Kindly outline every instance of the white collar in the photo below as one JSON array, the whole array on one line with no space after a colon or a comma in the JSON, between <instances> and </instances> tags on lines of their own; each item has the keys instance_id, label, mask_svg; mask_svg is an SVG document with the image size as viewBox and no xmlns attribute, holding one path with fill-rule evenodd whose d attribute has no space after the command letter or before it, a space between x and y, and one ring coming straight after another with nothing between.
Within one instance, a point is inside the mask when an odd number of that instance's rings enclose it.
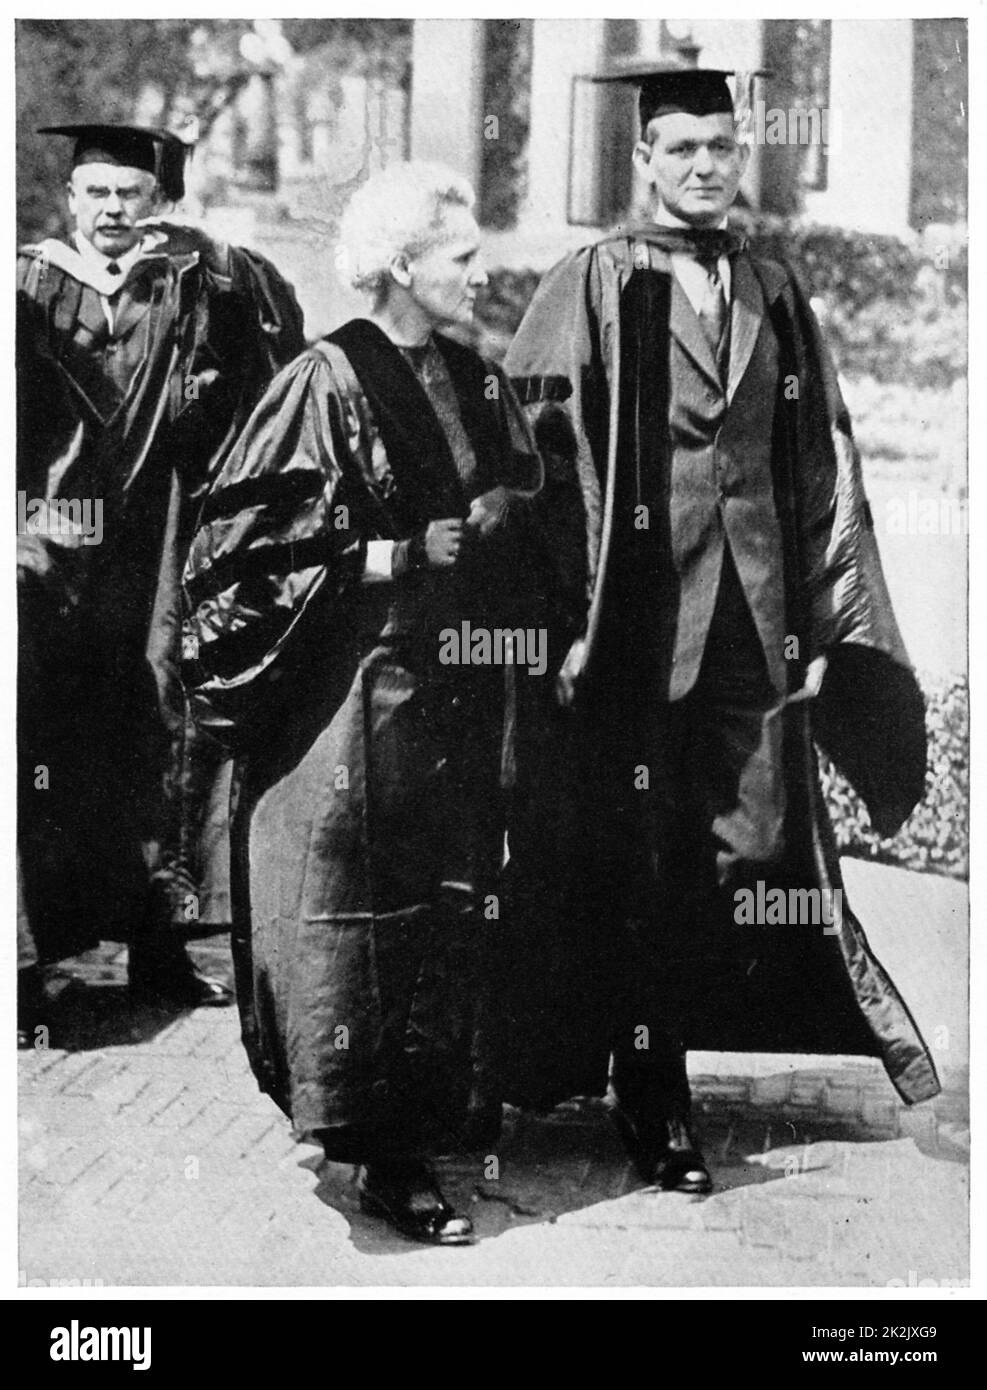
<instances>
[{"instance_id":1,"label":"white collar","mask_svg":"<svg viewBox=\"0 0 987 1390\"><path fill-rule=\"evenodd\" d=\"M659 202L652 218L653 222L659 226L685 228L691 228L692 225L672 214ZM728 216L726 213L716 229L725 229L728 225Z\"/></svg>"},{"instance_id":2,"label":"white collar","mask_svg":"<svg viewBox=\"0 0 987 1390\"><path fill-rule=\"evenodd\" d=\"M108 277L113 288L110 293L110 297L124 284L131 269L142 254L142 241L139 241L120 257L109 257L100 252L78 229L72 237L84 264L98 275L101 286ZM120 271L119 276L109 277L108 266L114 260Z\"/></svg>"}]
</instances>

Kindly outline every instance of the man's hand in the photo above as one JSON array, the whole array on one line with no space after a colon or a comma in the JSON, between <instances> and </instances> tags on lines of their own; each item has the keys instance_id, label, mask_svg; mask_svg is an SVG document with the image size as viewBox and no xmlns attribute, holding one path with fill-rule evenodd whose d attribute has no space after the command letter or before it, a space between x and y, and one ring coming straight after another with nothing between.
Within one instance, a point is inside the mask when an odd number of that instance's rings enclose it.
<instances>
[{"instance_id":1,"label":"man's hand","mask_svg":"<svg viewBox=\"0 0 987 1390\"><path fill-rule=\"evenodd\" d=\"M502 485L494 488L474 499L465 524L472 531L478 531L481 537L486 537L500 524L510 503L510 494L508 489Z\"/></svg>"},{"instance_id":2,"label":"man's hand","mask_svg":"<svg viewBox=\"0 0 987 1390\"><path fill-rule=\"evenodd\" d=\"M586 642L584 638L577 638L572 644L556 679L556 697L559 704L565 708L571 707L574 701L578 683L581 677L586 655Z\"/></svg>"},{"instance_id":3,"label":"man's hand","mask_svg":"<svg viewBox=\"0 0 987 1390\"><path fill-rule=\"evenodd\" d=\"M145 234L159 243L160 248L170 254L181 255L197 253L206 266L218 274L229 275L229 247L226 243L214 240L201 227L175 217L167 218L155 217L142 218L137 224Z\"/></svg>"},{"instance_id":4,"label":"man's hand","mask_svg":"<svg viewBox=\"0 0 987 1390\"><path fill-rule=\"evenodd\" d=\"M808 666L803 687L788 697L788 704L815 698L820 694L828 663L828 657L824 654L815 658Z\"/></svg>"},{"instance_id":5,"label":"man's hand","mask_svg":"<svg viewBox=\"0 0 987 1390\"><path fill-rule=\"evenodd\" d=\"M464 523L460 518L450 518L431 522L428 526L424 538L424 551L428 568L437 569L453 568L458 561L463 541Z\"/></svg>"}]
</instances>

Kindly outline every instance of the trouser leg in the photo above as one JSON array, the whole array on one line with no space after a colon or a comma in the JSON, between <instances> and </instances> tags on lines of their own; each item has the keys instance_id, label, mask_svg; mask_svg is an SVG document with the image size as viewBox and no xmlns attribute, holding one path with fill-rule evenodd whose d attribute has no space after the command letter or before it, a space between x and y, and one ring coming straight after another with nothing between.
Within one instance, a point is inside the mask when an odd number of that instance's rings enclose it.
<instances>
[{"instance_id":1,"label":"trouser leg","mask_svg":"<svg viewBox=\"0 0 987 1390\"><path fill-rule=\"evenodd\" d=\"M616 958L612 1047L611 1090L620 1106L642 1130L658 1129L671 1113L688 1122L689 1102L682 1023L670 970L668 925L673 915L689 914L691 901L699 893L697 847L685 843L697 820L688 813L690 785L685 773L685 728L678 709L666 706L655 711L646 736L641 739L633 770L627 769L641 782L641 767L647 770L647 787L636 788L636 798L624 802L621 869L622 920L613 944Z\"/></svg>"},{"instance_id":2,"label":"trouser leg","mask_svg":"<svg viewBox=\"0 0 987 1390\"><path fill-rule=\"evenodd\" d=\"M628 871L628 921L620 944L622 989L614 1047L614 1073L618 1095L646 1113L689 1116L684 1052L711 1009L738 992L730 983L743 958L732 915L736 889L769 872L783 858L786 803L780 697L772 686L756 630L731 562L725 563L721 593L696 687L682 701L653 707L636 740L650 773L649 784L627 816Z\"/></svg>"},{"instance_id":3,"label":"trouser leg","mask_svg":"<svg viewBox=\"0 0 987 1390\"><path fill-rule=\"evenodd\" d=\"M675 979L669 972L663 939L653 920L636 918L624 922L621 946L625 983L612 1042L611 1093L624 1112L632 1119L642 1136L661 1143L668 1123L687 1127L690 1120L691 1106L680 1004L674 990Z\"/></svg>"}]
</instances>

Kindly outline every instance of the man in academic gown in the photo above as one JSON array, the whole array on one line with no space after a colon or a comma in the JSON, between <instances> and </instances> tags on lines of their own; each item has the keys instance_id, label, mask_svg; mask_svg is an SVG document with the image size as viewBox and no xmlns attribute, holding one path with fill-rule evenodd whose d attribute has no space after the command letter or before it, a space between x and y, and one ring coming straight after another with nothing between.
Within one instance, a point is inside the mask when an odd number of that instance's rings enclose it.
<instances>
[{"instance_id":1,"label":"man in academic gown","mask_svg":"<svg viewBox=\"0 0 987 1390\"><path fill-rule=\"evenodd\" d=\"M924 792L924 707L889 605L849 421L817 324L788 267L754 258L725 222L749 153L737 139L728 74L696 69L638 73L642 135L632 158L653 196L652 216L566 258L544 278L508 354L507 366L546 459L548 516L568 571L577 631L557 683L566 718L547 739L519 754L519 783L531 792L510 839L517 950L540 952L540 970L525 973L516 1008L516 1099L550 1104L563 1096L603 1091L610 1057L613 1112L646 1180L668 1190L708 1192L711 1178L690 1128L687 1048L878 1054L905 1101L921 1101L939 1090L933 1065L911 1017L843 899L833 835L821 799L814 743L824 747L860 791L881 834L892 834Z\"/></svg>"},{"instance_id":2,"label":"man in academic gown","mask_svg":"<svg viewBox=\"0 0 987 1390\"><path fill-rule=\"evenodd\" d=\"M182 197L185 147L171 134L128 127L97 125L50 128L75 142L68 203L76 225L71 244L52 239L22 248L18 258L18 315L19 805L21 1022L30 1032L44 1013L44 967L108 939L130 942L130 989L145 1000L188 1006L230 1003L229 990L196 974L183 946L188 932L229 924L222 753L192 731L179 676L181 649L180 573L201 498L266 383L303 345L301 315L290 288L269 263L249 252L214 242L198 230L162 222L154 214Z\"/></svg>"}]
</instances>

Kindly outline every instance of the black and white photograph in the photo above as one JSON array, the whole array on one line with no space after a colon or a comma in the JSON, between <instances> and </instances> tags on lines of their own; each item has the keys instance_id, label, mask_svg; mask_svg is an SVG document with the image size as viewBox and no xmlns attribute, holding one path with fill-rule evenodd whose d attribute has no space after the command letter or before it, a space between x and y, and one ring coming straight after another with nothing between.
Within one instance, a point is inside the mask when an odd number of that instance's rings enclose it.
<instances>
[{"instance_id":1,"label":"black and white photograph","mask_svg":"<svg viewBox=\"0 0 987 1390\"><path fill-rule=\"evenodd\" d=\"M968 540L968 187L971 20L856 5L838 16L635 18L21 18L9 22L16 178L16 333L4 372L16 435L16 600L8 598L17 798L8 790L12 905L16 802L16 981L17 1291L71 1291L77 1321L105 1291L505 1294L780 1298L795 1291L953 1301L971 1290ZM934 1332L906 1347L861 1328L839 1360L936 1360ZM76 1321L52 1331L51 1360L106 1360L105 1335ZM813 1329L797 1359L828 1358L825 1329ZM150 1366L135 1327L119 1358Z\"/></svg>"}]
</instances>

